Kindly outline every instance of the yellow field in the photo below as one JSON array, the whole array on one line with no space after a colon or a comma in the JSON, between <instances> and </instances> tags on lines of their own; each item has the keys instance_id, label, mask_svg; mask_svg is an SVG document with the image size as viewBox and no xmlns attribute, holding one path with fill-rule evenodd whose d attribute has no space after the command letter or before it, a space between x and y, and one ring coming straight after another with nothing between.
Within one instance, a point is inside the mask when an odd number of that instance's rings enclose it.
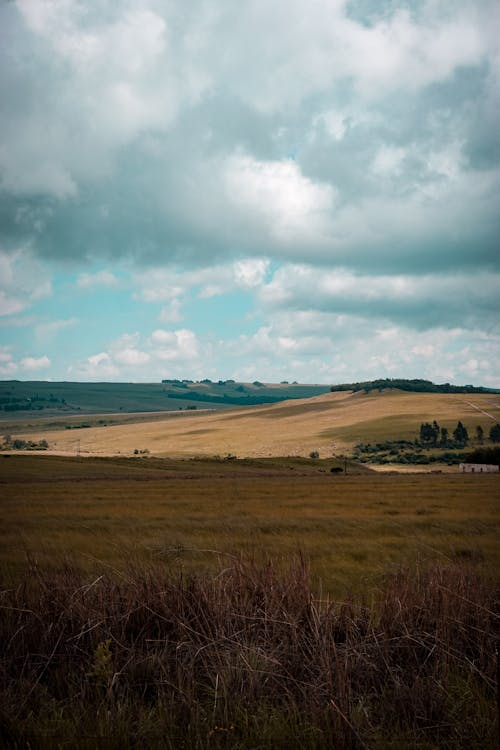
<instances>
[{"instance_id":1,"label":"yellow field","mask_svg":"<svg viewBox=\"0 0 500 750\"><path fill-rule=\"evenodd\" d=\"M311 560L315 583L336 594L350 588L370 588L390 567L419 560L464 560L496 572L500 571L499 526L500 475L393 475L368 473L351 476L332 476L323 462L235 461L168 461L157 459L84 459L43 456L13 456L0 459L0 490L3 521L0 532L0 564L4 572L22 572L29 552L43 567L57 566L67 554L88 570L123 570L132 561L163 561L193 569L215 567L227 554L273 555L285 560L301 548Z\"/></svg>"},{"instance_id":2,"label":"yellow field","mask_svg":"<svg viewBox=\"0 0 500 750\"><path fill-rule=\"evenodd\" d=\"M229 453L242 457L284 456L291 455L307 456L315 449L324 457L350 449L356 443L392 439L412 439L418 436L420 422L436 420L452 432L459 418L473 435L476 425L481 424L486 436L491 425L500 420L500 396L484 394L420 394L395 391L381 393L330 393L309 399L288 401L277 404L200 413L194 412L165 413L163 420L155 413L147 422L147 415L139 415L137 424L123 424L75 430L61 429L45 433L41 431L23 433L20 437L37 440L44 437L48 439L52 452L100 456L133 454L134 449L147 450L153 455L174 457L224 455Z\"/></svg>"}]
</instances>

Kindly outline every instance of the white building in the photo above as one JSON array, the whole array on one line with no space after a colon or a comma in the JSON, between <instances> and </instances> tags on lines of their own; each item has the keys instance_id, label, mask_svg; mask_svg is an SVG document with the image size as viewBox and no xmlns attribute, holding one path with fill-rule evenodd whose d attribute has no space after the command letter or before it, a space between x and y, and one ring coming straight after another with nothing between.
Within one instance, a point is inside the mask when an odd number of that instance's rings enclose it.
<instances>
[{"instance_id":1,"label":"white building","mask_svg":"<svg viewBox=\"0 0 500 750\"><path fill-rule=\"evenodd\" d=\"M499 465L478 464L466 463L461 463L459 466L459 471L463 473L488 473L499 472Z\"/></svg>"}]
</instances>

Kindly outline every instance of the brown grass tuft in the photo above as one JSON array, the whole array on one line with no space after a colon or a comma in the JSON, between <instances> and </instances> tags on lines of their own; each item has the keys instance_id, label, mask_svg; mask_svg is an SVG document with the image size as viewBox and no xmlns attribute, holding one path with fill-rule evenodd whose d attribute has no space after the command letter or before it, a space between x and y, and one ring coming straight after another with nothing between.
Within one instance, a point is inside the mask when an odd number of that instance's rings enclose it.
<instances>
[{"instance_id":1,"label":"brown grass tuft","mask_svg":"<svg viewBox=\"0 0 500 750\"><path fill-rule=\"evenodd\" d=\"M214 575L173 573L160 565L131 569L121 576L100 575L91 581L69 563L48 574L34 564L19 585L1 591L0 638L4 646L1 665L1 727L6 747L56 747L60 742L72 747L117 747L254 748L455 748L495 747L495 666L493 658L497 624L496 587L465 563L396 572L372 597L339 601L314 597L307 562L299 555L285 571L279 562L234 559Z\"/></svg>"}]
</instances>

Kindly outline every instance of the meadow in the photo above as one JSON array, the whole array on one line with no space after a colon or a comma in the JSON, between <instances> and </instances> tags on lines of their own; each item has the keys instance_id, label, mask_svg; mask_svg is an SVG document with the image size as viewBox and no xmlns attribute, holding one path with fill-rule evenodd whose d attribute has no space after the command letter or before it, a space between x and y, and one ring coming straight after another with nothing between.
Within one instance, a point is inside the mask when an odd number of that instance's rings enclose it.
<instances>
[{"instance_id":1,"label":"meadow","mask_svg":"<svg viewBox=\"0 0 500 750\"><path fill-rule=\"evenodd\" d=\"M314 583L329 593L340 594L373 586L392 566L419 561L468 559L492 569L500 569L500 551L498 547L500 484L498 475L422 474L376 474L363 467L349 466L347 476L330 472L340 461L301 459L233 460L103 459L73 458L32 455L0 458L3 521L0 532L0 563L3 569L21 570L28 554L46 567L68 555L87 570L105 566L122 569L129 561L179 563L191 570L217 566L219 556L234 555L287 557L300 549L310 561Z\"/></svg>"},{"instance_id":2,"label":"meadow","mask_svg":"<svg viewBox=\"0 0 500 750\"><path fill-rule=\"evenodd\" d=\"M386 748L477 750L497 747L495 645L498 635L500 487L499 475L423 474L382 474L339 458L219 458L169 459L154 457L87 458L38 455L0 455L1 524L0 529L0 638L4 646L0 666L0 738L8 748L195 748L382 750Z\"/></svg>"}]
</instances>

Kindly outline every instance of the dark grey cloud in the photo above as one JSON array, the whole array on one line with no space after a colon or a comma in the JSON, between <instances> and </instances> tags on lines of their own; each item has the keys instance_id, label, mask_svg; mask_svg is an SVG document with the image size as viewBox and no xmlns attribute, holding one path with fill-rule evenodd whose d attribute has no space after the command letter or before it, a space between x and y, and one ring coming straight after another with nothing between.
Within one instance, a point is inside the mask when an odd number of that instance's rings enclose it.
<instances>
[{"instance_id":1,"label":"dark grey cloud","mask_svg":"<svg viewBox=\"0 0 500 750\"><path fill-rule=\"evenodd\" d=\"M305 14L300 3L166 3L156 0L145 3L40 3L22 0L0 6L2 34L0 89L4 105L0 119L1 240L4 250L26 244L42 257L81 263L90 258L133 258L139 263L205 265L213 259L265 255L279 262L291 261L395 273L496 267L498 261L500 182L498 134L494 119L498 103L499 58L490 27L498 13L492 0L475 9L474 3L383 2L314 3Z\"/></svg>"},{"instance_id":2,"label":"dark grey cloud","mask_svg":"<svg viewBox=\"0 0 500 750\"><path fill-rule=\"evenodd\" d=\"M500 274L484 273L427 274L420 276L408 275L357 274L344 270L314 269L306 266L282 267L261 291L261 304L276 311L294 310L352 316L381 321L389 321L421 331L437 328L466 328L497 332L500 312Z\"/></svg>"}]
</instances>

